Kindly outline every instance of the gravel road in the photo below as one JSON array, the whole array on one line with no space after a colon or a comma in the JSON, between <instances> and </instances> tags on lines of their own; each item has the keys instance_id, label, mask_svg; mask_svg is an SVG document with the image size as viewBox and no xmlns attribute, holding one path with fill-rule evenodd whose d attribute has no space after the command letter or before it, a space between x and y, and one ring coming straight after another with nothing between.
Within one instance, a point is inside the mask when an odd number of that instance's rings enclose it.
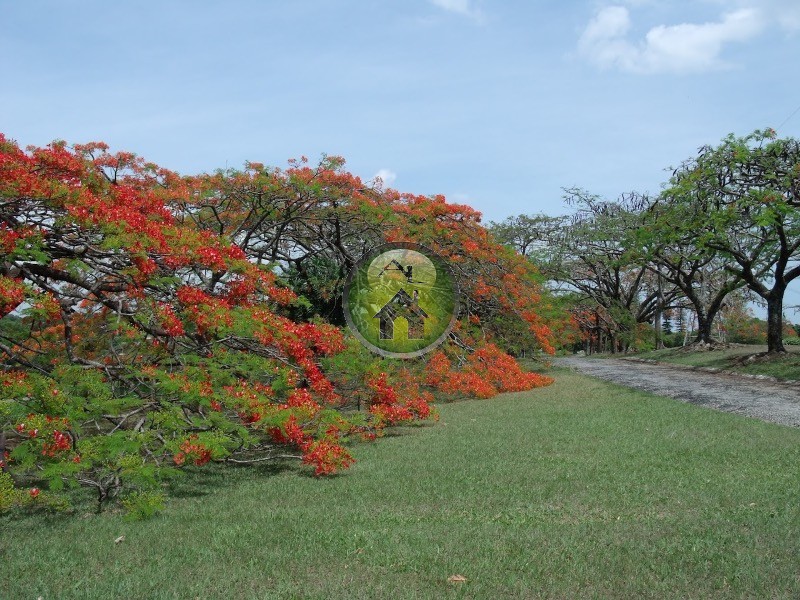
<instances>
[{"instance_id":1,"label":"gravel road","mask_svg":"<svg viewBox=\"0 0 800 600\"><path fill-rule=\"evenodd\" d=\"M753 380L736 376L683 369L663 365L649 364L617 359L593 359L582 357L564 357L554 360L557 365L569 367L582 373L619 384L698 405L757 418L766 421L800 428L800 388L768 381Z\"/></svg>"}]
</instances>

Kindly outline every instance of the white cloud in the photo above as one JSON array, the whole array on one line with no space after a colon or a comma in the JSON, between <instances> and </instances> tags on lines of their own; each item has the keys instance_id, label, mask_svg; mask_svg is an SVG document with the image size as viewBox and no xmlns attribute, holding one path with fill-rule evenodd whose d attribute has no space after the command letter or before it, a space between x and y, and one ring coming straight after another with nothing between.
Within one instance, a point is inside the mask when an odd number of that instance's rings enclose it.
<instances>
[{"instance_id":1,"label":"white cloud","mask_svg":"<svg viewBox=\"0 0 800 600\"><path fill-rule=\"evenodd\" d=\"M610 6L600 10L588 24L579 41L579 52L592 62L603 68L615 67L626 71L643 73L670 72L680 73L709 71L727 66L720 56L726 44L747 41L762 32L767 24L759 10L752 8L742 8L723 15L719 21L698 24L686 23L675 25L661 25L651 28L641 42L633 44L626 37L632 25L628 9L623 6Z\"/></svg>"},{"instance_id":2,"label":"white cloud","mask_svg":"<svg viewBox=\"0 0 800 600\"><path fill-rule=\"evenodd\" d=\"M480 10L474 6L472 0L430 0L430 2L441 9L474 19L480 20L483 16Z\"/></svg>"},{"instance_id":3,"label":"white cloud","mask_svg":"<svg viewBox=\"0 0 800 600\"><path fill-rule=\"evenodd\" d=\"M729 8L748 8L758 10L763 18L771 22L775 23L783 29L790 33L800 31L800 2L797 0L716 0L717 4L725 6Z\"/></svg>"},{"instance_id":4,"label":"white cloud","mask_svg":"<svg viewBox=\"0 0 800 600\"><path fill-rule=\"evenodd\" d=\"M372 181L376 183L378 179L383 184L379 187L387 187L391 186L397 177L396 173L386 168L381 168L373 177Z\"/></svg>"}]
</instances>

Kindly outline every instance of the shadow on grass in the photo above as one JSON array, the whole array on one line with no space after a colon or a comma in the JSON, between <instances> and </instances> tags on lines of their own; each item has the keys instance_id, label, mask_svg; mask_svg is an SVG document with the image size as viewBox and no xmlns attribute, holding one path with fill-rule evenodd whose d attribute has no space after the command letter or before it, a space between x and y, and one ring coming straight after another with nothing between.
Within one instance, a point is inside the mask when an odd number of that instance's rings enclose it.
<instances>
[{"instance_id":1,"label":"shadow on grass","mask_svg":"<svg viewBox=\"0 0 800 600\"><path fill-rule=\"evenodd\" d=\"M12 521L16 523L24 523L29 520L32 524L32 529L51 528L57 528L65 525L81 516L96 516L98 506L95 492L84 487L77 487L63 492L66 496L67 505L58 507L50 506L40 503L35 503L10 510L4 513L0 513L0 531L4 530L4 526ZM118 507L108 506L104 512L118 511ZM46 497L46 491L39 498Z\"/></svg>"},{"instance_id":2,"label":"shadow on grass","mask_svg":"<svg viewBox=\"0 0 800 600\"><path fill-rule=\"evenodd\" d=\"M165 491L170 498L189 498L202 497L216 492L224 488L229 488L250 480L254 477L271 477L287 472L303 472L299 461L286 459L276 459L271 461L249 465L244 465L228 463L213 463L203 467L188 467L177 476L167 481Z\"/></svg>"},{"instance_id":3,"label":"shadow on grass","mask_svg":"<svg viewBox=\"0 0 800 600\"><path fill-rule=\"evenodd\" d=\"M32 527L37 529L41 528L58 527L74 521L76 515L87 513L94 513L94 504L85 503L85 506L80 506L72 505L69 509L60 511L48 511L39 509L27 508L22 508L0 515L0 530L4 529L6 524L15 523L23 523L27 521L31 521ZM2 555L2 546L0 546L0 558Z\"/></svg>"},{"instance_id":4,"label":"shadow on grass","mask_svg":"<svg viewBox=\"0 0 800 600\"><path fill-rule=\"evenodd\" d=\"M421 429L426 429L437 426L437 422L432 419L427 419L429 420L413 422L391 427L384 430L382 436L373 442L365 442L357 441L356 444L369 443L379 443L381 439L386 438L403 437L412 434Z\"/></svg>"},{"instance_id":5,"label":"shadow on grass","mask_svg":"<svg viewBox=\"0 0 800 600\"><path fill-rule=\"evenodd\" d=\"M517 361L523 369L524 371L543 375L549 375L557 368L552 365L552 359L556 357L550 357L550 359L543 359L525 358L517 359Z\"/></svg>"}]
</instances>

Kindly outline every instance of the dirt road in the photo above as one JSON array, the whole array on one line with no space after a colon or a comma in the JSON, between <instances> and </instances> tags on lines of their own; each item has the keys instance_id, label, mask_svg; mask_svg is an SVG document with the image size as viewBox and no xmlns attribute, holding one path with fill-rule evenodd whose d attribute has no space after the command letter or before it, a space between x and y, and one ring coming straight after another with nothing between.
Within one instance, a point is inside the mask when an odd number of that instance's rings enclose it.
<instances>
[{"instance_id":1,"label":"dirt road","mask_svg":"<svg viewBox=\"0 0 800 600\"><path fill-rule=\"evenodd\" d=\"M582 357L562 357L555 360L556 365L569 367L583 373L619 384L698 405L749 416L789 426L800 427L800 388L767 381L753 380L725 374L709 373L617 359L593 359Z\"/></svg>"}]
</instances>

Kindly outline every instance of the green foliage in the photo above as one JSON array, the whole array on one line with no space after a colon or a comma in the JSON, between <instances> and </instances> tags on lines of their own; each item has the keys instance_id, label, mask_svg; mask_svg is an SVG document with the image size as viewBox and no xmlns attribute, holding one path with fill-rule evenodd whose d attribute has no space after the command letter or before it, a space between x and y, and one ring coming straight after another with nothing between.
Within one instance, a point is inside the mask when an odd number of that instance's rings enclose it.
<instances>
[{"instance_id":1,"label":"green foliage","mask_svg":"<svg viewBox=\"0 0 800 600\"><path fill-rule=\"evenodd\" d=\"M21 509L35 511L43 510L48 511L66 511L69 507L69 502L65 497L57 494L52 494L35 487L28 489L17 488L13 479L10 474L0 470L0 514L10 511L17 511Z\"/></svg>"},{"instance_id":2,"label":"green foliage","mask_svg":"<svg viewBox=\"0 0 800 600\"><path fill-rule=\"evenodd\" d=\"M557 242L562 234L567 221L566 217L554 217L542 214L530 215L523 214L509 217L500 223L492 222L489 227L490 232L499 242L512 248L523 256L530 259L538 267L545 272L549 272L553 268L564 248Z\"/></svg>"},{"instance_id":3,"label":"green foliage","mask_svg":"<svg viewBox=\"0 0 800 600\"><path fill-rule=\"evenodd\" d=\"M291 289L298 295L298 299L291 304L288 311L289 316L297 320L307 320L315 316L322 316L328 321L340 326L345 324L344 316L341 305L341 296L346 275L341 265L331 258L323 255L317 255L306 260L293 263L283 274L283 278L287 285Z\"/></svg>"},{"instance_id":4,"label":"green foliage","mask_svg":"<svg viewBox=\"0 0 800 600\"><path fill-rule=\"evenodd\" d=\"M129 493L126 497L122 499L121 503L127 513L127 517L133 520L145 520L150 518L163 511L165 504L165 497L163 493L151 491Z\"/></svg>"},{"instance_id":5,"label":"green foliage","mask_svg":"<svg viewBox=\"0 0 800 600\"><path fill-rule=\"evenodd\" d=\"M662 340L665 347L669 348L673 348L682 346L684 341L685 337L684 333L678 331L663 335Z\"/></svg>"},{"instance_id":6,"label":"green foliage","mask_svg":"<svg viewBox=\"0 0 800 600\"><path fill-rule=\"evenodd\" d=\"M13 480L10 475L0 470L0 512L5 511L9 509L20 505L28 501L32 501L29 494L26 494L24 490L15 488Z\"/></svg>"},{"instance_id":7,"label":"green foliage","mask_svg":"<svg viewBox=\"0 0 800 600\"><path fill-rule=\"evenodd\" d=\"M30 330L30 324L27 325L20 315L10 314L0 319L0 336L12 341L19 341L25 339Z\"/></svg>"}]
</instances>

